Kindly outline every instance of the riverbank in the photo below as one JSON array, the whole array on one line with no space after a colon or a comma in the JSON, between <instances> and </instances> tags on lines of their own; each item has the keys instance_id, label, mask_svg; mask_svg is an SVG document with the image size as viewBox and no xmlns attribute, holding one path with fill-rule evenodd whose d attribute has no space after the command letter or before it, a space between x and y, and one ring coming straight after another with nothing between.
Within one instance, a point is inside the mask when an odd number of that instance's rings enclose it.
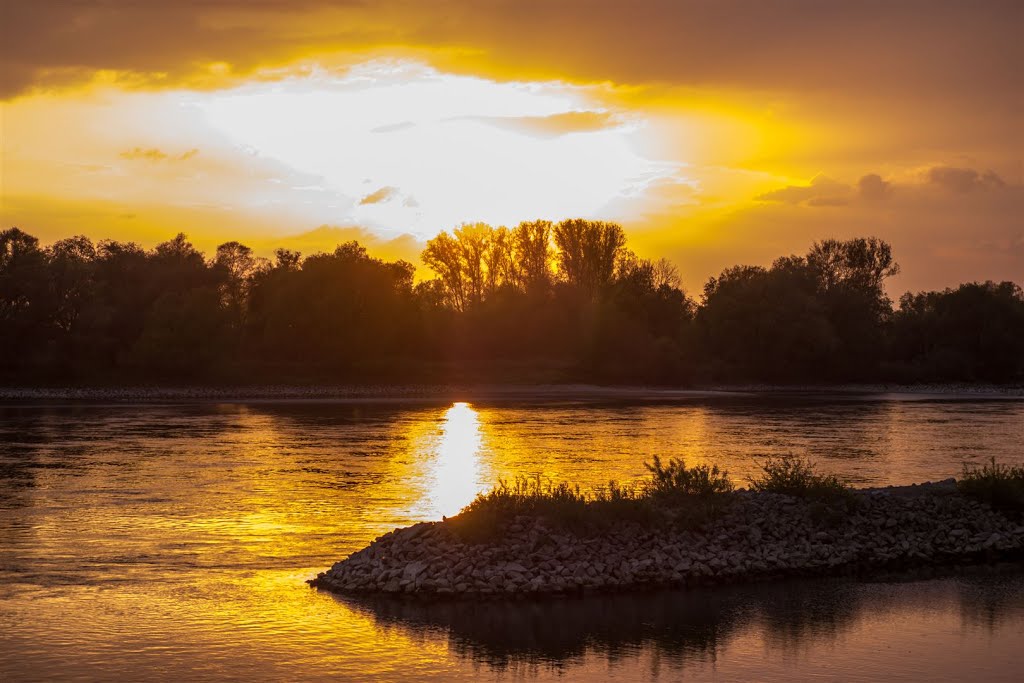
<instances>
[{"instance_id":1,"label":"riverbank","mask_svg":"<svg viewBox=\"0 0 1024 683\"><path fill-rule=\"evenodd\" d=\"M915 400L942 399L1024 399L1024 385L960 384L932 384L910 385L882 384L798 385L714 385L677 388L613 385L563 384L407 384L381 384L377 385L230 385L224 386L184 385L0 387L0 402L42 402L65 401L83 402L282 401L392 402L441 401L484 401L488 402L613 400L666 401L724 397L756 397L762 395L788 395L799 397L835 396L853 400L863 397Z\"/></svg>"},{"instance_id":2,"label":"riverbank","mask_svg":"<svg viewBox=\"0 0 1024 683\"><path fill-rule=\"evenodd\" d=\"M539 516L513 516L488 540L473 542L459 532L458 518L422 523L389 532L310 581L315 587L339 593L359 595L389 594L423 598L499 598L639 590L656 588L759 581L804 576L854 574L885 570L1024 559L1024 525L984 504L961 494L953 480L914 486L855 490L840 504L773 493L733 491L720 511L696 529L626 520L614 521L598 532L575 531Z\"/></svg>"}]
</instances>

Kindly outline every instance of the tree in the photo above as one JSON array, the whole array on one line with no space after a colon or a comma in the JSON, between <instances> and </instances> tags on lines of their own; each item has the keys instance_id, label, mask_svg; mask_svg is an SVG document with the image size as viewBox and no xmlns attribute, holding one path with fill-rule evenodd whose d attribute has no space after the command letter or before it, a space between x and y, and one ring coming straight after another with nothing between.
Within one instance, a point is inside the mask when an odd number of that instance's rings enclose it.
<instances>
[{"instance_id":1,"label":"tree","mask_svg":"<svg viewBox=\"0 0 1024 683\"><path fill-rule=\"evenodd\" d=\"M51 320L48 314L46 302L49 286L49 276L46 257L43 251L39 249L38 239L15 227L0 233L0 368L13 370L21 366L29 366L49 337Z\"/></svg>"},{"instance_id":2,"label":"tree","mask_svg":"<svg viewBox=\"0 0 1024 683\"><path fill-rule=\"evenodd\" d=\"M900 268L893 258L891 248L886 242L873 237L845 241L827 240L814 244L806 257L806 264L816 281L820 299L840 345L829 359L828 370L834 379L863 379L874 371L884 352L884 328L892 314L892 303L883 290L885 279L898 273Z\"/></svg>"},{"instance_id":3,"label":"tree","mask_svg":"<svg viewBox=\"0 0 1024 683\"><path fill-rule=\"evenodd\" d=\"M515 229L512 235L514 260L518 268L521 285L528 293L546 292L550 286L552 279L551 266L552 262L551 245L552 222L543 220L521 222Z\"/></svg>"},{"instance_id":4,"label":"tree","mask_svg":"<svg viewBox=\"0 0 1024 683\"><path fill-rule=\"evenodd\" d=\"M505 226L491 230L487 243L487 248L484 255L484 262L486 269L486 296L490 297L503 287L518 288L521 278L520 271L515 257L513 235Z\"/></svg>"},{"instance_id":5,"label":"tree","mask_svg":"<svg viewBox=\"0 0 1024 683\"><path fill-rule=\"evenodd\" d=\"M466 304L470 306L478 305L483 299L485 291L486 276L486 256L490 247L492 228L483 222L482 223L465 224L454 230L454 236L458 246L465 290Z\"/></svg>"},{"instance_id":6,"label":"tree","mask_svg":"<svg viewBox=\"0 0 1024 683\"><path fill-rule=\"evenodd\" d=\"M255 257L250 248L236 241L231 241L218 246L212 267L217 272L222 303L231 319L232 326L238 331L243 326L248 303L248 298L253 277L258 271L269 267L266 260Z\"/></svg>"},{"instance_id":7,"label":"tree","mask_svg":"<svg viewBox=\"0 0 1024 683\"><path fill-rule=\"evenodd\" d=\"M823 291L829 292L842 287L872 292L880 296L884 296L882 288L885 279L899 273L899 266L893 259L891 248L889 244L874 237L839 241L830 239L814 243L806 258L807 264L818 279L819 285Z\"/></svg>"},{"instance_id":8,"label":"tree","mask_svg":"<svg viewBox=\"0 0 1024 683\"><path fill-rule=\"evenodd\" d=\"M622 227L613 223L580 219L568 219L557 224L554 229L554 240L558 250L558 263L561 276L571 285L580 289L593 296L612 281L617 263L623 252L626 241Z\"/></svg>"},{"instance_id":9,"label":"tree","mask_svg":"<svg viewBox=\"0 0 1024 683\"><path fill-rule=\"evenodd\" d=\"M704 288L703 301L696 318L700 346L706 365L729 379L752 379L778 381L813 379L836 348L834 334L817 293L815 280L798 257L777 260L771 269L752 266L738 266L726 269L716 278L711 278Z\"/></svg>"},{"instance_id":10,"label":"tree","mask_svg":"<svg viewBox=\"0 0 1024 683\"><path fill-rule=\"evenodd\" d=\"M428 241L425 250L421 253L421 258L425 264L437 273L443 285L450 304L456 310L461 311L465 310L468 298L466 289L461 247L456 240L446 232L441 232L434 238Z\"/></svg>"},{"instance_id":11,"label":"tree","mask_svg":"<svg viewBox=\"0 0 1024 683\"><path fill-rule=\"evenodd\" d=\"M1024 293L1018 284L1007 282L964 283L957 288L936 292L907 293L902 296L891 334L893 358L911 373L911 378L932 381L950 380L1006 382L1024 378Z\"/></svg>"},{"instance_id":12,"label":"tree","mask_svg":"<svg viewBox=\"0 0 1024 683\"><path fill-rule=\"evenodd\" d=\"M93 352L101 345L104 320L103 312L96 308L97 299L95 290L96 250L91 240L84 236L78 236L54 242L47 250L49 291L46 305L53 327L51 362L60 363L67 372L77 372L92 361Z\"/></svg>"}]
</instances>

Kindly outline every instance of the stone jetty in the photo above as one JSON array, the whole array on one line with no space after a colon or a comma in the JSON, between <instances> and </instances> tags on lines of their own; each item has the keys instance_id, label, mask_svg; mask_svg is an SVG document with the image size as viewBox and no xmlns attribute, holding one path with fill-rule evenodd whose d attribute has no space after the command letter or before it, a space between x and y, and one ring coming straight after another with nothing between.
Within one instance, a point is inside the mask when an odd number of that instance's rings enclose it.
<instances>
[{"instance_id":1,"label":"stone jetty","mask_svg":"<svg viewBox=\"0 0 1024 683\"><path fill-rule=\"evenodd\" d=\"M853 490L849 507L830 507L818 502L771 493L734 492L724 509L697 529L682 530L623 521L593 533L575 533L539 517L511 517L490 542L468 542L460 538L451 521L421 523L387 533L310 581L313 586L340 593L361 595L386 594L430 598L494 598L618 591L763 580L799 576L851 574L879 570L1024 558L1024 524L958 493L954 480L914 486Z\"/></svg>"}]
</instances>

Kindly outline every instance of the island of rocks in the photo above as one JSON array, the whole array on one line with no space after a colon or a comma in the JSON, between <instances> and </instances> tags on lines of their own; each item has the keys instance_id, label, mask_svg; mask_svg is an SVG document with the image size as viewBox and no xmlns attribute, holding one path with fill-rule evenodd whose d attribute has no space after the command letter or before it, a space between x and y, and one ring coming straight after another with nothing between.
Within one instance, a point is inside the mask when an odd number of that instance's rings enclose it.
<instances>
[{"instance_id":1,"label":"island of rocks","mask_svg":"<svg viewBox=\"0 0 1024 683\"><path fill-rule=\"evenodd\" d=\"M573 532L540 517L513 516L492 540L477 543L461 539L451 520L422 523L387 533L310 581L311 585L334 592L357 595L392 594L413 597L454 598L513 597L617 591L763 580L798 576L856 574L876 570L1024 559L1024 526L988 506L960 494L953 479L913 486L853 490L854 503L839 516L813 501L772 493L737 491L723 511L695 529L648 528L633 521L616 522L597 533Z\"/></svg>"}]
</instances>

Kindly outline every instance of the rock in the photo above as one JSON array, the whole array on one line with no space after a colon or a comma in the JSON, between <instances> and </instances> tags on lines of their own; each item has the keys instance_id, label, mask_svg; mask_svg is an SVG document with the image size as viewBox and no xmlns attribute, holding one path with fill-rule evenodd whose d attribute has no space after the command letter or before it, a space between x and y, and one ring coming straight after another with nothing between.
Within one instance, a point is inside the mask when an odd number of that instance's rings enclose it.
<instances>
[{"instance_id":1,"label":"rock","mask_svg":"<svg viewBox=\"0 0 1024 683\"><path fill-rule=\"evenodd\" d=\"M405 567L402 574L403 580L410 581L414 581L417 577L427 566L426 562L419 561L421 562L413 562Z\"/></svg>"},{"instance_id":2,"label":"rock","mask_svg":"<svg viewBox=\"0 0 1024 683\"><path fill-rule=\"evenodd\" d=\"M695 532L645 527L633 521L614 524L601 536L581 536L550 527L541 520L520 516L510 522L507 533L491 543L462 543L447 523L422 523L387 533L310 581L318 587L341 592L466 597L636 588L642 585L682 585L808 573L838 573L895 562L901 566L1022 556L1024 527L987 507L957 494L955 487L942 484L860 492L856 511L824 530L807 501L773 494L739 493L726 511Z\"/></svg>"}]
</instances>

